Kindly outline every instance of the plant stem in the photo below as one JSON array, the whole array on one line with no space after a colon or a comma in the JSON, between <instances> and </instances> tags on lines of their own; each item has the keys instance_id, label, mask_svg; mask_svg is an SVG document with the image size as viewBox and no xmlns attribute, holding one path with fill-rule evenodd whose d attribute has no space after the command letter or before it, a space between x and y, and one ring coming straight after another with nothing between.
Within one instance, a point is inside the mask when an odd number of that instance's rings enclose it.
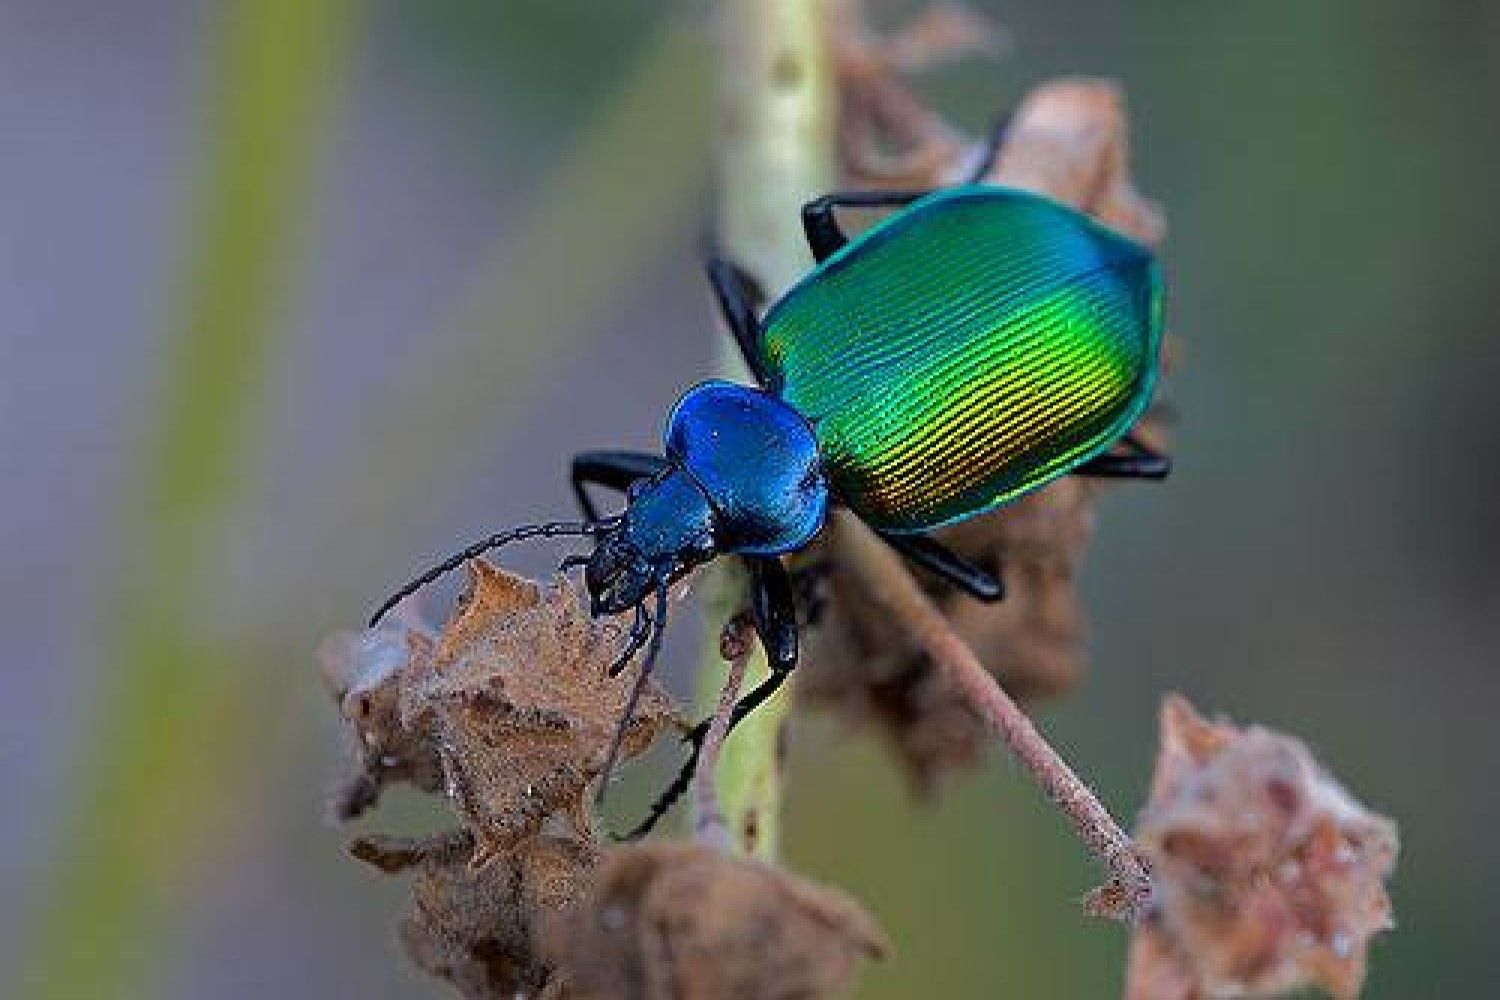
<instances>
[{"instance_id":1,"label":"plant stem","mask_svg":"<svg viewBox=\"0 0 1500 1000\"><path fill-rule=\"evenodd\" d=\"M1109 870L1119 902L1111 908L1132 921L1148 912L1152 879L1131 838L1117 823L1099 799L1048 742L952 628L947 618L919 587L897 555L856 518L841 510L831 520L841 564L850 570L871 598L898 622L1026 770L1063 815L1093 856Z\"/></svg>"},{"instance_id":2,"label":"plant stem","mask_svg":"<svg viewBox=\"0 0 1500 1000\"><path fill-rule=\"evenodd\" d=\"M732 842L719 800L716 783L718 765L732 712L742 687L748 662L756 647L756 639L750 622L744 615L735 617L721 632L720 655L729 662L729 667L708 732L705 737L693 789L694 805L694 836L698 841L727 852L732 848Z\"/></svg>"},{"instance_id":3,"label":"plant stem","mask_svg":"<svg viewBox=\"0 0 1500 1000\"><path fill-rule=\"evenodd\" d=\"M721 88L717 135L718 189L716 232L721 251L754 275L774 297L812 265L800 226L799 205L830 188L836 178L834 131L836 89L826 0L721 0ZM781 726L791 701L787 688L742 723L724 747L716 781L722 807L742 851L763 858L776 856L780 792L778 753ZM722 569L708 574L709 613L703 659L701 704L707 708L716 702L722 667L718 652L721 624L745 606L744 582L739 572ZM744 380L748 374L731 341L724 336L717 370L725 376ZM748 665L746 687L752 687L767 674L766 657L758 643Z\"/></svg>"}]
</instances>

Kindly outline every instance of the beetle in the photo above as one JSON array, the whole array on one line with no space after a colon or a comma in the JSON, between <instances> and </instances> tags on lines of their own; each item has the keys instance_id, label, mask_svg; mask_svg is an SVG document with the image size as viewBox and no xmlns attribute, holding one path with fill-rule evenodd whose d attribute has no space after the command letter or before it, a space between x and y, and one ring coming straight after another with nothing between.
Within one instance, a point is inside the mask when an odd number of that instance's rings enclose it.
<instances>
[{"instance_id":1,"label":"beetle","mask_svg":"<svg viewBox=\"0 0 1500 1000\"><path fill-rule=\"evenodd\" d=\"M705 266L721 314L757 384L703 381L680 396L667 419L662 454L590 450L572 459L571 484L585 521L525 525L478 541L405 585L373 615L372 626L399 600L479 554L526 537L592 537L592 552L564 560L563 569L582 566L592 616L634 613L626 648L610 670L614 676L650 642L619 728L629 722L661 646L671 584L719 556L737 556L749 571L751 613L771 671L732 711L731 728L778 690L797 663L797 627L791 582L780 558L804 548L821 530L833 505L845 506L908 559L985 602L1003 598L1003 581L933 539L931 530L995 510L1068 474L1160 480L1172 464L1129 433L1154 396L1161 340L1163 281L1153 252L1066 206L1032 193L982 184L998 140L993 140L973 182L934 191L834 192L804 204L801 223L817 266L763 311L756 282L730 261L712 255ZM691 759L632 836L645 833L687 787L707 728L705 722L690 732ZM842 231L835 210L852 207L897 209L856 237ZM601 517L588 486L623 491L626 502L620 515ZM618 734L603 771L608 777L619 743Z\"/></svg>"}]
</instances>

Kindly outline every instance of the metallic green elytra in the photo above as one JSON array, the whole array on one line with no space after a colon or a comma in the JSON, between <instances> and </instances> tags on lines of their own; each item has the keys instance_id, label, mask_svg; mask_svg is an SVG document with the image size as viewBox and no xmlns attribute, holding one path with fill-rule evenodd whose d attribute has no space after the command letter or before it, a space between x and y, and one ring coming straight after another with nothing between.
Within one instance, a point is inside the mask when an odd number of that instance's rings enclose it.
<instances>
[{"instance_id":1,"label":"metallic green elytra","mask_svg":"<svg viewBox=\"0 0 1500 1000\"><path fill-rule=\"evenodd\" d=\"M774 391L812 423L831 486L856 514L877 528L910 533L962 520L1036 490L1107 450L1141 416L1153 394L1161 336L1163 287L1160 273L1151 251L1062 205L1027 193L986 185L936 191L853 239L784 295L764 318L762 349Z\"/></svg>"}]
</instances>

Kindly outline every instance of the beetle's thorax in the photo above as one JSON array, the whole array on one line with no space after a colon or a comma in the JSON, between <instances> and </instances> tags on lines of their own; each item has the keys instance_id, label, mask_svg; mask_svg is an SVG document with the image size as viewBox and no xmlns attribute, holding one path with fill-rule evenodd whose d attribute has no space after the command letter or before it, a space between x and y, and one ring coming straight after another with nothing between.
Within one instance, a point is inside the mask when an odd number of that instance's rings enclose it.
<instances>
[{"instance_id":1,"label":"beetle's thorax","mask_svg":"<svg viewBox=\"0 0 1500 1000\"><path fill-rule=\"evenodd\" d=\"M816 437L806 418L769 392L715 380L694 386L679 400L670 419L663 444L669 459L692 479L713 511L714 543L718 552L766 555L791 552L804 545L821 527L826 514L828 491Z\"/></svg>"},{"instance_id":2,"label":"beetle's thorax","mask_svg":"<svg viewBox=\"0 0 1500 1000\"><path fill-rule=\"evenodd\" d=\"M593 614L620 613L639 604L657 587L670 582L714 556L715 512L699 486L678 466L632 490L629 503L617 527L602 535L586 567L584 580L590 593Z\"/></svg>"}]
</instances>

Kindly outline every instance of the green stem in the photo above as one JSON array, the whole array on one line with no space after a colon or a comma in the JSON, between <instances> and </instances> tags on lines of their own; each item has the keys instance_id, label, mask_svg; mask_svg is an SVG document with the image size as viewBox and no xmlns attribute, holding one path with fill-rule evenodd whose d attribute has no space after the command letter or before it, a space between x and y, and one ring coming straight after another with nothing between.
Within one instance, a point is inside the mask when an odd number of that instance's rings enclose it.
<instances>
[{"instance_id":1,"label":"green stem","mask_svg":"<svg viewBox=\"0 0 1500 1000\"><path fill-rule=\"evenodd\" d=\"M212 103L204 108L207 155L160 367L160 404L133 464L140 477L118 532L124 547L112 612L99 713L90 720L70 821L55 848L54 862L15 995L67 998L139 994L158 938L176 921L168 906L208 867L255 732L237 697L253 665L225 623L235 620L234 589L219 543L232 534L244 501L256 488L259 419L284 320L319 156L329 141L328 117L354 20L353 0L239 0L224 5L212 58Z\"/></svg>"},{"instance_id":2,"label":"green stem","mask_svg":"<svg viewBox=\"0 0 1500 1000\"><path fill-rule=\"evenodd\" d=\"M774 296L809 268L811 261L800 227L799 205L832 187L835 177L834 132L836 101L827 0L723 0L721 7L721 100L717 139L719 192L717 235L724 252L755 275ZM791 702L786 688L744 722L723 748L717 778L720 805L736 842L747 854L769 859L775 856L779 835L780 780L777 751L781 726ZM725 671L719 655L719 632L729 615L746 605L741 574L725 569L709 576L709 612L700 703L712 709ZM748 373L727 337L717 367L726 376L744 379ZM748 666L747 691L767 675L765 655L759 648Z\"/></svg>"}]
</instances>

